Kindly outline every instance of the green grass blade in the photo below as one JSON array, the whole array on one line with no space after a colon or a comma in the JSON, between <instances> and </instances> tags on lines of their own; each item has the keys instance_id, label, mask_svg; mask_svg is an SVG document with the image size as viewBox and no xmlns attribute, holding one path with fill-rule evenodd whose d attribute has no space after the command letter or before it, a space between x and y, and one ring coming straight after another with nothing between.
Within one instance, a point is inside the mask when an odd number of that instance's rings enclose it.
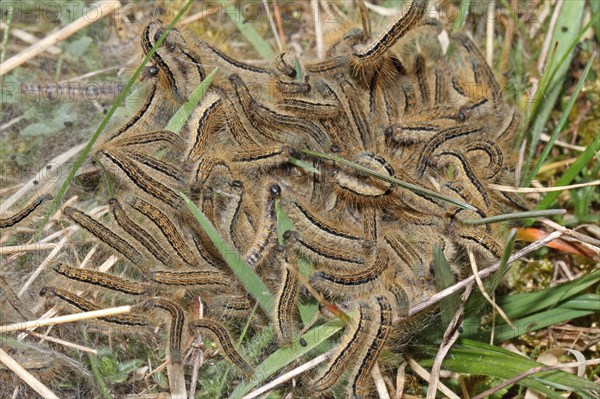
<instances>
[{"instance_id":1,"label":"green grass blade","mask_svg":"<svg viewBox=\"0 0 600 399\"><path fill-rule=\"evenodd\" d=\"M596 135L593 141L589 144L584 152L580 154L573 164L562 175L556 183L554 187L568 186L590 161L596 156L598 151L600 151L600 135ZM554 191L546 194L539 202L536 206L536 209L542 210L551 207L562 191Z\"/></svg>"},{"instance_id":2,"label":"green grass blade","mask_svg":"<svg viewBox=\"0 0 600 399\"><path fill-rule=\"evenodd\" d=\"M487 224L512 220L530 218L543 217L559 215L564 215L567 211L563 209L553 209L551 210L534 211L516 212L508 214L503 214L484 218L480 219L466 219L461 221L461 223L470 225Z\"/></svg>"},{"instance_id":3,"label":"green grass blade","mask_svg":"<svg viewBox=\"0 0 600 399\"><path fill-rule=\"evenodd\" d=\"M315 151L303 149L305 150L300 150L301 153L318 158L329 160L348 166L368 175L375 177L411 191L442 201L446 202L464 209L476 211L477 209L470 205L465 203L413 184L407 183L392 177L381 174L358 164L336 156Z\"/></svg>"},{"instance_id":4,"label":"green grass blade","mask_svg":"<svg viewBox=\"0 0 600 399\"><path fill-rule=\"evenodd\" d=\"M187 102L181 106L169 121L165 129L175 133L178 133L187 121L191 113L196 107L208 89L218 70L217 66L200 84L191 94Z\"/></svg>"},{"instance_id":5,"label":"green grass blade","mask_svg":"<svg viewBox=\"0 0 600 399\"><path fill-rule=\"evenodd\" d=\"M551 40L552 44L559 42L555 58L559 60L554 70L547 68L544 73L548 78L543 77L544 85L539 87L530 106L524 126L529 136L529 152L526 164L530 164L535 154L536 147L549 116L555 105L560 93L573 57L573 49L579 39L579 30L581 26L585 6L585 2L575 2L564 3L559 16ZM567 30L562 29L567 26Z\"/></svg>"},{"instance_id":6,"label":"green grass blade","mask_svg":"<svg viewBox=\"0 0 600 399\"><path fill-rule=\"evenodd\" d=\"M434 258L433 263L436 285L436 289L438 292L456 283L452 270L442 250L437 243L434 246ZM454 293L440 301L442 325L447 327L454 315L460 306L460 293Z\"/></svg>"},{"instance_id":7,"label":"green grass blade","mask_svg":"<svg viewBox=\"0 0 600 399\"><path fill-rule=\"evenodd\" d=\"M292 362L300 358L308 353L324 342L329 338L344 328L345 324L340 319L335 319L310 330L302 336L307 345L303 346L299 343L299 339L287 346L281 348L271 355L256 367L254 376L241 384L234 390L230 397L232 399L238 399L262 382Z\"/></svg>"},{"instance_id":8,"label":"green grass blade","mask_svg":"<svg viewBox=\"0 0 600 399\"><path fill-rule=\"evenodd\" d=\"M450 350L443 363L443 368L454 372L475 375L483 375L504 380L508 380L534 368L544 365L499 347L480 342L464 339L460 339ZM577 390L582 394L597 389L596 384L584 378L576 376L560 370L555 370L537 373L522 380L517 384L545 393L552 398L561 398L560 394L550 387L567 387ZM422 348L431 358L419 363L424 367L431 367L435 353L439 350L436 346Z\"/></svg>"},{"instance_id":9,"label":"green grass blade","mask_svg":"<svg viewBox=\"0 0 600 399\"><path fill-rule=\"evenodd\" d=\"M53 215L58 209L63 198L69 186L72 182L77 172L83 164L89 153L119 106L130 92L131 88L136 81L146 65L162 44L174 26L192 4L194 0L188 0L184 6L169 25L152 48L150 52L144 57L142 62L127 83L108 112L80 155L71 168L67 177L61 186L53 201L46 211L42 222L34 240L38 240L51 215Z\"/></svg>"},{"instance_id":10,"label":"green grass blade","mask_svg":"<svg viewBox=\"0 0 600 399\"><path fill-rule=\"evenodd\" d=\"M248 293L254 297L267 315L271 316L274 306L274 299L272 294L264 283L260 278L235 249L229 246L219 235L217 231L196 206L186 195L182 194L181 195L193 215L216 247Z\"/></svg>"},{"instance_id":11,"label":"green grass blade","mask_svg":"<svg viewBox=\"0 0 600 399\"><path fill-rule=\"evenodd\" d=\"M306 171L311 173L320 174L320 171L317 169L312 165L304 161L294 158L290 158L288 162L303 169Z\"/></svg>"},{"instance_id":12,"label":"green grass blade","mask_svg":"<svg viewBox=\"0 0 600 399\"><path fill-rule=\"evenodd\" d=\"M457 32L461 29L468 15L471 3L471 0L463 0L460 4L459 14L458 14L457 18L454 23L453 27L453 31Z\"/></svg>"},{"instance_id":13,"label":"green grass blade","mask_svg":"<svg viewBox=\"0 0 600 399\"><path fill-rule=\"evenodd\" d=\"M568 119L570 113L590 71L592 65L595 58L595 54L593 54L586 66L565 109L562 114L561 118L554 130L549 141L545 147L529 176L522 184L524 187L528 187L539 171L542 165L545 161L551 150L557 137L564 127Z\"/></svg>"},{"instance_id":14,"label":"green grass blade","mask_svg":"<svg viewBox=\"0 0 600 399\"><path fill-rule=\"evenodd\" d=\"M262 58L270 60L275 59L275 54L270 44L264 40L258 32L252 27L251 23L245 21L237 6L233 5L227 0L216 0L221 6L223 10L231 19L246 39L255 48Z\"/></svg>"},{"instance_id":15,"label":"green grass blade","mask_svg":"<svg viewBox=\"0 0 600 399\"><path fill-rule=\"evenodd\" d=\"M534 293L523 293L500 297L497 297L497 302L507 314L510 318L514 319L535 313L544 309L550 308L580 293L589 287L600 282L600 270L595 270L587 275L572 281Z\"/></svg>"}]
</instances>

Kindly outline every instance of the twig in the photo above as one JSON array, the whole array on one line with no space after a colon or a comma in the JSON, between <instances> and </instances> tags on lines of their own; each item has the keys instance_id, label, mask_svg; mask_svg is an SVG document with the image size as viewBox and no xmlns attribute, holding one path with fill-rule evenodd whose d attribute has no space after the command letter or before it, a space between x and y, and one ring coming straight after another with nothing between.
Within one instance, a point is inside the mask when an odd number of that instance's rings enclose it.
<instances>
[{"instance_id":1,"label":"twig","mask_svg":"<svg viewBox=\"0 0 600 399\"><path fill-rule=\"evenodd\" d=\"M276 2L273 2L273 8L275 20L279 34L282 44L282 48L285 49L287 48L287 42L285 33L283 28L283 24L281 16L281 12L278 1L274 1Z\"/></svg>"},{"instance_id":2,"label":"twig","mask_svg":"<svg viewBox=\"0 0 600 399\"><path fill-rule=\"evenodd\" d=\"M558 140L554 140L554 145L561 147L578 151L582 152L586 150L586 148L582 146L575 145L565 142ZM540 141L548 142L552 139L551 138L550 136L544 133L543 132L540 136Z\"/></svg>"},{"instance_id":3,"label":"twig","mask_svg":"<svg viewBox=\"0 0 600 399\"><path fill-rule=\"evenodd\" d=\"M395 399L402 399L404 391L404 388L406 380L406 375L405 371L407 363L406 362L402 362L398 368L396 379L396 388Z\"/></svg>"},{"instance_id":4,"label":"twig","mask_svg":"<svg viewBox=\"0 0 600 399\"><path fill-rule=\"evenodd\" d=\"M37 333L32 331L28 331L27 334L41 339L47 341L56 343L61 345L79 350L85 352L91 353L97 356L97 350L84 346L76 344L43 334Z\"/></svg>"},{"instance_id":5,"label":"twig","mask_svg":"<svg viewBox=\"0 0 600 399\"><path fill-rule=\"evenodd\" d=\"M412 316L435 304L444 298L464 288L475 281L475 276L469 276L469 277L435 294L428 299L409 309L408 315ZM542 247L553 240L560 237L564 232L559 231L554 231L554 232L543 238L529 245L511 256L508 261L507 264L511 263L527 254L536 250ZM483 270L479 273L479 277L484 278L495 272L500 266L501 261L496 263Z\"/></svg>"},{"instance_id":6,"label":"twig","mask_svg":"<svg viewBox=\"0 0 600 399\"><path fill-rule=\"evenodd\" d=\"M564 227L553 221L545 218L541 218L540 221L556 230L561 231L564 235L569 236L579 241L584 244L590 244L596 252L600 251L600 240L594 238Z\"/></svg>"},{"instance_id":7,"label":"twig","mask_svg":"<svg viewBox=\"0 0 600 399\"><path fill-rule=\"evenodd\" d=\"M411 357L407 354L404 355L409 365L417 375L426 381L430 380L430 373L421 366ZM442 383L440 382L438 386L438 390L449 398L452 399L461 399L457 395Z\"/></svg>"},{"instance_id":8,"label":"twig","mask_svg":"<svg viewBox=\"0 0 600 399\"><path fill-rule=\"evenodd\" d=\"M32 321L10 324L11 325L0 326L0 334L1 334L28 329L41 327L58 324L62 324L77 321L122 314L130 313L132 307L128 305L127 306L123 306L87 312L73 314L45 319L40 319Z\"/></svg>"},{"instance_id":9,"label":"twig","mask_svg":"<svg viewBox=\"0 0 600 399\"><path fill-rule=\"evenodd\" d=\"M20 298L31 285L39 275L58 254L69 239L70 237L70 232L68 232L55 246L48 256L44 260L38 267L25 283L18 293L17 296Z\"/></svg>"},{"instance_id":10,"label":"twig","mask_svg":"<svg viewBox=\"0 0 600 399\"><path fill-rule=\"evenodd\" d=\"M44 51L98 20L98 19L88 17L87 14L69 24L58 31L50 35L16 55L7 60L0 65L0 76L7 74L8 72L28 61ZM121 6L119 0L104 0L89 6L90 7L94 6L96 9L96 13L100 18L105 17L120 9Z\"/></svg>"},{"instance_id":11,"label":"twig","mask_svg":"<svg viewBox=\"0 0 600 399\"><path fill-rule=\"evenodd\" d=\"M0 360L6 367L12 371L22 380L44 398L49 399L58 399L58 396L55 394L47 387L37 379L10 356L4 351L0 348Z\"/></svg>"},{"instance_id":12,"label":"twig","mask_svg":"<svg viewBox=\"0 0 600 399\"><path fill-rule=\"evenodd\" d=\"M440 348L436 356L432 367L427 394L427 399L435 399L438 384L440 383L439 378L442 363L449 350L456 341L460 334L459 327L461 326L464 316L464 308L472 290L473 284L469 284L461 298L461 304L449 324L444 334Z\"/></svg>"},{"instance_id":13,"label":"twig","mask_svg":"<svg viewBox=\"0 0 600 399\"><path fill-rule=\"evenodd\" d=\"M242 399L252 399L257 397L292 379L297 376L313 368L326 361L333 354L335 350L330 351L321 355L306 363L288 372L267 384L251 392L243 397Z\"/></svg>"},{"instance_id":14,"label":"twig","mask_svg":"<svg viewBox=\"0 0 600 399\"><path fill-rule=\"evenodd\" d=\"M376 361L371 371L372 376L374 380L377 391L380 399L391 399L389 394L384 380L381 371L377 362Z\"/></svg>"},{"instance_id":15,"label":"twig","mask_svg":"<svg viewBox=\"0 0 600 399\"><path fill-rule=\"evenodd\" d=\"M504 192L523 193L541 193L568 190L585 187L591 186L595 186L600 185L600 180L596 180L590 182L570 185L566 186L548 187L535 188L519 187L506 186L502 185L493 184L489 184L489 187L495 190Z\"/></svg>"},{"instance_id":16,"label":"twig","mask_svg":"<svg viewBox=\"0 0 600 399\"><path fill-rule=\"evenodd\" d=\"M532 368L510 379L505 381L498 385L485 391L474 397L471 399L482 399L486 398L502 389L526 378L534 374L547 371L556 370L567 368L579 367L583 364L580 362L574 362L570 363L559 364L551 366L541 366ZM583 363L587 366L597 365L600 364L600 359L592 359Z\"/></svg>"}]
</instances>

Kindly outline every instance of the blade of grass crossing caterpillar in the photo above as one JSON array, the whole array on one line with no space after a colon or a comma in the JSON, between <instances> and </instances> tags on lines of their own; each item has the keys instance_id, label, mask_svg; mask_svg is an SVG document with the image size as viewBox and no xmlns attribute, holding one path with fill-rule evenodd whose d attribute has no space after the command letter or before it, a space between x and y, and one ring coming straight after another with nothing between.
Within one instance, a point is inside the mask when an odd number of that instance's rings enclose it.
<instances>
[{"instance_id":1,"label":"blade of grass crossing caterpillar","mask_svg":"<svg viewBox=\"0 0 600 399\"><path fill-rule=\"evenodd\" d=\"M318 158L334 161L353 168L364 173L389 182L398 186L414 192L422 194L426 196L446 202L464 209L475 211L478 210L471 205L462 202L412 184L404 182L395 178L381 174L363 166L339 157L332 155L310 150L299 150L304 154Z\"/></svg>"},{"instance_id":2,"label":"blade of grass crossing caterpillar","mask_svg":"<svg viewBox=\"0 0 600 399\"><path fill-rule=\"evenodd\" d=\"M192 4L194 0L188 0L165 30L148 54L143 58L142 62L128 81L115 102L109 110L99 126L96 130L79 157L74 164L51 204L48 208L39 229L33 240L38 240L50 218L58 209L63 198L68 188L75 177L76 173L80 169L92 148L104 130L119 106L130 93L133 85L137 80L152 57L165 40L175 25Z\"/></svg>"},{"instance_id":3,"label":"blade of grass crossing caterpillar","mask_svg":"<svg viewBox=\"0 0 600 399\"><path fill-rule=\"evenodd\" d=\"M253 377L237 386L230 396L231 399L240 399L252 389L286 366L314 349L319 345L323 343L329 338L344 328L345 324L340 320L336 319L310 330L297 340L293 341L291 345L281 348L271 355L255 368L255 372ZM299 342L303 339L302 344Z\"/></svg>"},{"instance_id":4,"label":"blade of grass crossing caterpillar","mask_svg":"<svg viewBox=\"0 0 600 399\"><path fill-rule=\"evenodd\" d=\"M174 132L179 132L185 124L194 108L196 107L210 86L211 83L218 71L218 67L216 67L191 94L188 101L181 107L178 110L175 114L169 121L165 129Z\"/></svg>"},{"instance_id":5,"label":"blade of grass crossing caterpillar","mask_svg":"<svg viewBox=\"0 0 600 399\"><path fill-rule=\"evenodd\" d=\"M433 266L435 274L436 285L436 289L440 291L456 283L450 266L445 256L442 248L436 243L434 246L434 257ZM460 293L455 293L442 300L441 305L442 311L441 315L443 326L448 326L450 322L460 305Z\"/></svg>"},{"instance_id":6,"label":"blade of grass crossing caterpillar","mask_svg":"<svg viewBox=\"0 0 600 399\"><path fill-rule=\"evenodd\" d=\"M255 272L247 265L242 256L238 254L236 250L230 247L219 235L216 229L208 222L206 218L190 199L183 194L180 194L189 208L192 214L217 248L231 269L238 278L244 287L257 301L265 313L271 317L274 307L274 297L265 284Z\"/></svg>"}]
</instances>

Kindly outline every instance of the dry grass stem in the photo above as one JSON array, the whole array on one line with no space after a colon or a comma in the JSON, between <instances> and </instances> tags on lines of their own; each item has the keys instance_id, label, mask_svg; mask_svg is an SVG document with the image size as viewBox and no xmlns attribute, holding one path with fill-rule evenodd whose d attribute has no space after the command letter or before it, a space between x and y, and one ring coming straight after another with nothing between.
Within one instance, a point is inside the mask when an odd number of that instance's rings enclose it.
<instances>
[{"instance_id":1,"label":"dry grass stem","mask_svg":"<svg viewBox=\"0 0 600 399\"><path fill-rule=\"evenodd\" d=\"M575 184L566 186L548 187L533 188L521 187L517 187L507 186L495 184L490 184L489 187L495 190L504 192L521 193L543 193L552 192L575 189L579 188L592 186L596 186L600 185L600 180L591 181L591 182Z\"/></svg>"},{"instance_id":2,"label":"dry grass stem","mask_svg":"<svg viewBox=\"0 0 600 399\"><path fill-rule=\"evenodd\" d=\"M38 328L52 325L68 323L76 321L92 319L96 318L131 313L131 306L127 305L128 306L123 306L88 312L79 313L56 317L45 319L40 319L32 321L10 324L11 325L0 326L0 334L23 330L27 329Z\"/></svg>"},{"instance_id":3,"label":"dry grass stem","mask_svg":"<svg viewBox=\"0 0 600 399\"><path fill-rule=\"evenodd\" d=\"M377 361L372 369L371 374L374 380L377 391L380 399L391 399L378 363Z\"/></svg>"},{"instance_id":4,"label":"dry grass stem","mask_svg":"<svg viewBox=\"0 0 600 399\"><path fill-rule=\"evenodd\" d=\"M478 287L481 293L484 297L492 306L509 326L514 329L515 327L504 311L501 309L489 295L483 284L483 282L480 277L475 257L471 249L467 249L470 262L472 272Z\"/></svg>"},{"instance_id":5,"label":"dry grass stem","mask_svg":"<svg viewBox=\"0 0 600 399\"><path fill-rule=\"evenodd\" d=\"M68 347L92 354L97 355L98 351L92 348L76 344L56 338L46 335L30 331L26 334L42 339L40 340L56 343Z\"/></svg>"},{"instance_id":6,"label":"dry grass stem","mask_svg":"<svg viewBox=\"0 0 600 399\"><path fill-rule=\"evenodd\" d=\"M430 373L416 362L412 357L405 353L405 357L409 365L417 375L426 381L430 381L431 377ZM436 389L443 393L448 399L460 399L455 393L442 383L440 381Z\"/></svg>"},{"instance_id":7,"label":"dry grass stem","mask_svg":"<svg viewBox=\"0 0 600 399\"><path fill-rule=\"evenodd\" d=\"M0 65L0 76L4 75L48 49L89 25L96 22L99 19L90 18L87 14L76 20L54 33L39 41L35 44L26 49L20 53L10 58ZM104 0L89 6L89 8L95 7L95 10L100 17L105 17L110 15L121 8L119 0Z\"/></svg>"},{"instance_id":8,"label":"dry grass stem","mask_svg":"<svg viewBox=\"0 0 600 399\"><path fill-rule=\"evenodd\" d=\"M290 371L279 377L267 384L251 392L243 397L242 399L251 399L256 398L261 395L268 392L273 389L282 384L311 369L328 360L335 351L334 349L313 359L310 361Z\"/></svg>"},{"instance_id":9,"label":"dry grass stem","mask_svg":"<svg viewBox=\"0 0 600 399\"><path fill-rule=\"evenodd\" d=\"M37 392L41 396L46 399L58 399L58 396L55 394L47 387L37 379L10 356L4 351L0 347L0 360L6 367L12 371L24 382Z\"/></svg>"},{"instance_id":10,"label":"dry grass stem","mask_svg":"<svg viewBox=\"0 0 600 399\"><path fill-rule=\"evenodd\" d=\"M441 382L439 380L442 363L448 352L460 335L460 327L463 321L464 315L464 308L473 288L473 283L467 286L461 298L462 302L458 310L456 311L445 332L439 349L437 353L432 367L426 399L435 399L438 384Z\"/></svg>"}]
</instances>

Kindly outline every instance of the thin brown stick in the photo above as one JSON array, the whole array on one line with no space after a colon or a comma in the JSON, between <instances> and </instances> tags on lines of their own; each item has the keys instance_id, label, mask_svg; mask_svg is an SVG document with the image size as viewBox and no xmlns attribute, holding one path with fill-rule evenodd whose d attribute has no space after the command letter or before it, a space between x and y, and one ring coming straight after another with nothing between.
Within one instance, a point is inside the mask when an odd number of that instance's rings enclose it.
<instances>
[{"instance_id":1,"label":"thin brown stick","mask_svg":"<svg viewBox=\"0 0 600 399\"><path fill-rule=\"evenodd\" d=\"M0 348L0 360L5 366L16 374L19 378L33 389L40 395L44 398L49 399L57 398L59 397L55 394L47 387L37 379L10 356L4 351Z\"/></svg>"},{"instance_id":2,"label":"thin brown stick","mask_svg":"<svg viewBox=\"0 0 600 399\"><path fill-rule=\"evenodd\" d=\"M16 55L7 60L0 65L0 76L4 75L48 49L63 40L74 34L89 25L97 21L101 18L110 15L121 8L119 0L103 0L88 7L90 11L90 16L85 15L69 24L56 32L50 35ZM93 18L94 14L99 17Z\"/></svg>"},{"instance_id":3,"label":"thin brown stick","mask_svg":"<svg viewBox=\"0 0 600 399\"><path fill-rule=\"evenodd\" d=\"M281 16L281 12L278 1L274 1L276 2L273 2L273 12L279 35L280 39L281 39L282 47L283 49L287 48L287 42L285 32L283 28L282 18Z\"/></svg>"}]
</instances>

